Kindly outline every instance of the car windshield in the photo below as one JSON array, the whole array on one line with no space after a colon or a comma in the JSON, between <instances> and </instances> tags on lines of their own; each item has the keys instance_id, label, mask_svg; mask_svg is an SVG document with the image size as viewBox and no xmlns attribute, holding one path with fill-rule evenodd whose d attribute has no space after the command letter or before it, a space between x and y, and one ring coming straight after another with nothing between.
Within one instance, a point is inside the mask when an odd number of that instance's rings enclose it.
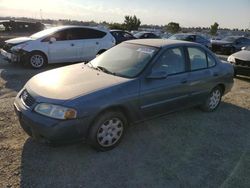
<instances>
[{"instance_id":1,"label":"car windshield","mask_svg":"<svg viewBox=\"0 0 250 188\"><path fill-rule=\"evenodd\" d=\"M222 39L224 40L222 41L233 42L238 38L234 37L226 37Z\"/></svg>"},{"instance_id":2,"label":"car windshield","mask_svg":"<svg viewBox=\"0 0 250 188\"><path fill-rule=\"evenodd\" d=\"M52 28L51 28L43 30L34 34L29 37L33 39L38 39L42 37L46 36L55 32L58 31L58 28L56 27Z\"/></svg>"},{"instance_id":3,"label":"car windshield","mask_svg":"<svg viewBox=\"0 0 250 188\"><path fill-rule=\"evenodd\" d=\"M142 36L144 33L145 32L139 32L135 34L134 33L134 37L138 38Z\"/></svg>"},{"instance_id":4,"label":"car windshield","mask_svg":"<svg viewBox=\"0 0 250 188\"><path fill-rule=\"evenodd\" d=\"M152 58L154 55L158 50L158 48L151 47L147 46L131 44L126 43L122 43L122 44L116 46L107 51L90 62L88 65L94 68L102 70L104 72L116 75L118 76L130 78L135 77L142 71Z\"/></svg>"}]
</instances>

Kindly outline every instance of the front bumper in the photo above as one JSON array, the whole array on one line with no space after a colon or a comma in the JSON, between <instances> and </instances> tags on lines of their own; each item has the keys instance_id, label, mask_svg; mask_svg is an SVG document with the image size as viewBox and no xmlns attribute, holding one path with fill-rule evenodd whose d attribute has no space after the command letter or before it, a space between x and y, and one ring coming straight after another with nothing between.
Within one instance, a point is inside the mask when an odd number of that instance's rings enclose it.
<instances>
[{"instance_id":1,"label":"front bumper","mask_svg":"<svg viewBox=\"0 0 250 188\"><path fill-rule=\"evenodd\" d=\"M6 60L10 62L15 62L13 63L20 62L27 60L25 59L27 56L28 52L27 52L23 50L21 50L17 52L10 52L3 50L5 49L0 49L0 53L4 58Z\"/></svg>"},{"instance_id":2,"label":"front bumper","mask_svg":"<svg viewBox=\"0 0 250 188\"><path fill-rule=\"evenodd\" d=\"M2 49L0 49L0 52L2 56L3 56L5 60L12 62L18 62L20 59L18 56L12 53L10 53Z\"/></svg>"},{"instance_id":3,"label":"front bumper","mask_svg":"<svg viewBox=\"0 0 250 188\"><path fill-rule=\"evenodd\" d=\"M77 141L84 140L87 134L88 129L90 122L90 118L86 117L86 118L70 120L59 120L47 117L34 112L33 108L26 106L22 101L19 96L17 96L14 103L14 108L19 120L21 126L26 133L37 141L45 143L68 143Z\"/></svg>"}]
</instances>

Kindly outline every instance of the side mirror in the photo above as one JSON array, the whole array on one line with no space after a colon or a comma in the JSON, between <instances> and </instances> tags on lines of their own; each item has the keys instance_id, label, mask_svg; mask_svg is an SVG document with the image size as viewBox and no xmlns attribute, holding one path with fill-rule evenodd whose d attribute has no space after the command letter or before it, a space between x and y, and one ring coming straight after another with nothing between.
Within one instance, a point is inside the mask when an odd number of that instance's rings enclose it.
<instances>
[{"instance_id":1,"label":"side mirror","mask_svg":"<svg viewBox=\"0 0 250 188\"><path fill-rule=\"evenodd\" d=\"M49 41L49 43L52 43L56 41L56 38L55 37L51 37Z\"/></svg>"},{"instance_id":2,"label":"side mirror","mask_svg":"<svg viewBox=\"0 0 250 188\"><path fill-rule=\"evenodd\" d=\"M163 79L167 78L167 72L163 71L153 71L155 72L151 72L151 73L148 77L147 75L147 79Z\"/></svg>"},{"instance_id":3,"label":"side mirror","mask_svg":"<svg viewBox=\"0 0 250 188\"><path fill-rule=\"evenodd\" d=\"M241 50L246 50L246 47L242 47Z\"/></svg>"}]
</instances>

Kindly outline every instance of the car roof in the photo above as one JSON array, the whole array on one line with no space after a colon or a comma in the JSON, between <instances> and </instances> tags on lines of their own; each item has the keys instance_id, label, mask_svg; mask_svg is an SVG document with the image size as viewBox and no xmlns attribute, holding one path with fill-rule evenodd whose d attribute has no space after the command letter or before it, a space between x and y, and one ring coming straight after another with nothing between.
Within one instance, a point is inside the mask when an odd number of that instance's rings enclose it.
<instances>
[{"instance_id":1,"label":"car roof","mask_svg":"<svg viewBox=\"0 0 250 188\"><path fill-rule=\"evenodd\" d=\"M61 26L52 27L56 29L54 30L59 30L57 31L69 28L85 28L94 29L102 31L107 32L107 30L97 27L85 26L69 25L65 25Z\"/></svg>"},{"instance_id":2,"label":"car roof","mask_svg":"<svg viewBox=\"0 0 250 188\"><path fill-rule=\"evenodd\" d=\"M175 45L176 44L180 45L191 44L195 44L195 43L184 41L177 40L163 39L139 39L135 40L132 40L124 42L126 43L142 45L150 46L159 48L171 45Z\"/></svg>"}]
</instances>

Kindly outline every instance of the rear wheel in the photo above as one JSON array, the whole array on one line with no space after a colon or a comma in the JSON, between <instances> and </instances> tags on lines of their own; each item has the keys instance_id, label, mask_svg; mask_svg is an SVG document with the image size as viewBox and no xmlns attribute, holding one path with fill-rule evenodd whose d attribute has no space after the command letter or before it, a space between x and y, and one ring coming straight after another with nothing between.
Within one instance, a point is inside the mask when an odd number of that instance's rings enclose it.
<instances>
[{"instance_id":1,"label":"rear wheel","mask_svg":"<svg viewBox=\"0 0 250 188\"><path fill-rule=\"evenodd\" d=\"M221 101L222 94L222 90L221 87L218 86L214 88L210 93L203 105L201 106L202 110L206 111L207 112L211 112L217 109Z\"/></svg>"},{"instance_id":2,"label":"rear wheel","mask_svg":"<svg viewBox=\"0 0 250 188\"><path fill-rule=\"evenodd\" d=\"M112 149L117 146L120 142L124 134L125 128L127 126L127 122L126 118L122 113L118 112L108 111L110 112L105 112L98 117L91 127L89 132L88 139L89 144L93 146L96 149L100 151L106 151Z\"/></svg>"}]
</instances>

